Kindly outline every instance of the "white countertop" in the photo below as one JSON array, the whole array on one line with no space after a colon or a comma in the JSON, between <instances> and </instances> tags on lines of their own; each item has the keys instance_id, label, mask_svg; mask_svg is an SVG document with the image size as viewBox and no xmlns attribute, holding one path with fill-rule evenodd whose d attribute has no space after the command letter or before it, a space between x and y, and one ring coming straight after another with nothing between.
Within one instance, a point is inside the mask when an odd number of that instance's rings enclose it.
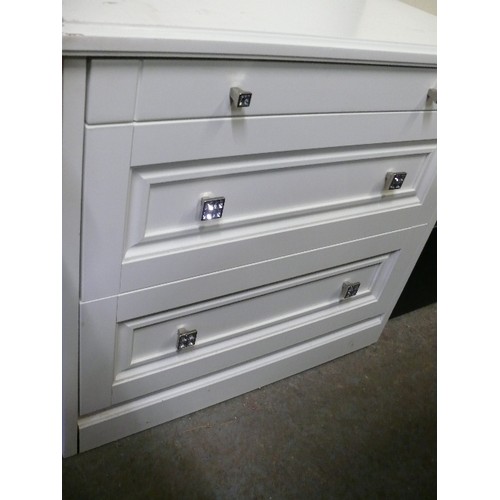
<instances>
[{"instance_id":1,"label":"white countertop","mask_svg":"<svg viewBox=\"0 0 500 500\"><path fill-rule=\"evenodd\" d=\"M397 0L272 0L96 0L63 0L63 55L150 56L277 58L282 59L358 61L362 62L434 66L436 62L436 16Z\"/></svg>"}]
</instances>

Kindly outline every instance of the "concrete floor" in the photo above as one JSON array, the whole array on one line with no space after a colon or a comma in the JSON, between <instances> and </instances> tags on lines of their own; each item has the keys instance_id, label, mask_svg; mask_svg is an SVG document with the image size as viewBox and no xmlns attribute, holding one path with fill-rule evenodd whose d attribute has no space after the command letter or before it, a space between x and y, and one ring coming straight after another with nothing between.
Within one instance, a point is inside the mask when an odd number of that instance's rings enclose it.
<instances>
[{"instance_id":1,"label":"concrete floor","mask_svg":"<svg viewBox=\"0 0 500 500\"><path fill-rule=\"evenodd\" d=\"M63 499L331 499L430 499L436 496L436 304L432 304L390 320L378 343L370 347L237 398L63 461Z\"/></svg>"}]
</instances>

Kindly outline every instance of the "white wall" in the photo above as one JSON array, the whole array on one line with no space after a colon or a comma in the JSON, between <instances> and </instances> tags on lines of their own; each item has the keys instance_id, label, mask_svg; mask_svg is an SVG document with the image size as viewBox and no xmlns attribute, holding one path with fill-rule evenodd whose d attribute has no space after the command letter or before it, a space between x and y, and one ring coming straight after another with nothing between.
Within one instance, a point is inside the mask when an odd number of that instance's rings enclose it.
<instances>
[{"instance_id":1,"label":"white wall","mask_svg":"<svg viewBox=\"0 0 500 500\"><path fill-rule=\"evenodd\" d=\"M400 0L405 3L421 9L432 14L436 15L437 13L437 0Z\"/></svg>"}]
</instances>

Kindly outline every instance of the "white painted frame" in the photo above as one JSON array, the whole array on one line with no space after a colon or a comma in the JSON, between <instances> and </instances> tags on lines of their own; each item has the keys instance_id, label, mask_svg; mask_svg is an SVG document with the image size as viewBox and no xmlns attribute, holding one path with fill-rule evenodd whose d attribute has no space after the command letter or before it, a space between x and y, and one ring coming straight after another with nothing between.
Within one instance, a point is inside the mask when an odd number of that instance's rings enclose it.
<instances>
[{"instance_id":1,"label":"white painted frame","mask_svg":"<svg viewBox=\"0 0 500 500\"><path fill-rule=\"evenodd\" d=\"M79 293L80 271L80 248L82 175L86 78L86 59L66 58L63 61L63 104L62 109L63 117L62 140L62 397L62 420L63 424L62 451L64 457L78 453L78 377L79 355Z\"/></svg>"}]
</instances>

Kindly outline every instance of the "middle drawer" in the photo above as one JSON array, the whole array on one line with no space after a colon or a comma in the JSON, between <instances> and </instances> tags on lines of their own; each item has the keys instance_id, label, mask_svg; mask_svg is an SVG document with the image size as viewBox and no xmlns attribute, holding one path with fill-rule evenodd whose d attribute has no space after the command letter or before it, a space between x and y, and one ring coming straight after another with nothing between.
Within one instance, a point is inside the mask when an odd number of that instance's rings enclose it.
<instances>
[{"instance_id":1,"label":"middle drawer","mask_svg":"<svg viewBox=\"0 0 500 500\"><path fill-rule=\"evenodd\" d=\"M251 265L276 258L416 225L427 220L432 205L426 201L435 184L435 141L419 141L412 144L377 145L233 156L208 159L128 166L126 154L116 176L108 168L107 152L101 148L94 163L89 153L85 180L82 259L82 300L86 301ZM222 217L205 221L201 221L202 201L206 198L216 198L224 202ZM406 177L400 190L386 189L386 175L391 172L406 172Z\"/></svg>"}]
</instances>

